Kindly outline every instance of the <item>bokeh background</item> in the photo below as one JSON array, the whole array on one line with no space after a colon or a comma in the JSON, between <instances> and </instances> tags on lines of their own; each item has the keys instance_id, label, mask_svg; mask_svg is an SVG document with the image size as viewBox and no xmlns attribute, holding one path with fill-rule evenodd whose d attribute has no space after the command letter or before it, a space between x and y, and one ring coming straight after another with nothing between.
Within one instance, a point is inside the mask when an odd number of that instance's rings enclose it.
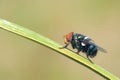
<instances>
[{"instance_id":1,"label":"bokeh background","mask_svg":"<svg viewBox=\"0 0 120 80\"><path fill-rule=\"evenodd\" d=\"M120 26L120 0L0 0L0 18L2 18L15 23L23 26L41 34L63 45L63 36L69 32L74 31L72 32L80 33L84 34L90 37L99 45L106 49L108 52L107 54L100 52L98 54L95 58L92 59L93 62L99 65L112 73L117 76L120 77ZM103 78L93 72L85 67L71 60L60 54L34 42L14 34L4 30L0 29L0 80L103 80ZM85 54L81 53L81 55L85 56Z\"/></svg>"}]
</instances>

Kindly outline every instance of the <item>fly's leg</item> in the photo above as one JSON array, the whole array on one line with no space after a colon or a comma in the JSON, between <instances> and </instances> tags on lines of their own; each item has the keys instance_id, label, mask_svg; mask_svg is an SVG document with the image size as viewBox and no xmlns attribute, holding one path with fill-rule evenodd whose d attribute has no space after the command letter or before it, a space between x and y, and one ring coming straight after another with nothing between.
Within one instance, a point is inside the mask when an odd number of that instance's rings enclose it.
<instances>
[{"instance_id":1,"label":"fly's leg","mask_svg":"<svg viewBox=\"0 0 120 80\"><path fill-rule=\"evenodd\" d=\"M88 60L92 63L93 63L90 59L88 54L87 56Z\"/></svg>"},{"instance_id":2,"label":"fly's leg","mask_svg":"<svg viewBox=\"0 0 120 80\"><path fill-rule=\"evenodd\" d=\"M80 49L76 51L78 52L75 53L79 54L81 50Z\"/></svg>"},{"instance_id":3,"label":"fly's leg","mask_svg":"<svg viewBox=\"0 0 120 80\"><path fill-rule=\"evenodd\" d=\"M67 48L67 46L70 44L67 44L62 47L60 47L60 49Z\"/></svg>"}]
</instances>

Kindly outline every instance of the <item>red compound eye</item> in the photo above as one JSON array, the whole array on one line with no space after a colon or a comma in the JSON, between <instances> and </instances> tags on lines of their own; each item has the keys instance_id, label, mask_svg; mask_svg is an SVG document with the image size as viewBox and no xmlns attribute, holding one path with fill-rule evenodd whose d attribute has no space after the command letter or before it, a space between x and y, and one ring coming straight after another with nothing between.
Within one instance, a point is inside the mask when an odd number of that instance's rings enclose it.
<instances>
[{"instance_id":1,"label":"red compound eye","mask_svg":"<svg viewBox=\"0 0 120 80\"><path fill-rule=\"evenodd\" d=\"M67 34L64 41L66 43L64 44L68 44L71 40L73 35L73 32L71 32Z\"/></svg>"}]
</instances>

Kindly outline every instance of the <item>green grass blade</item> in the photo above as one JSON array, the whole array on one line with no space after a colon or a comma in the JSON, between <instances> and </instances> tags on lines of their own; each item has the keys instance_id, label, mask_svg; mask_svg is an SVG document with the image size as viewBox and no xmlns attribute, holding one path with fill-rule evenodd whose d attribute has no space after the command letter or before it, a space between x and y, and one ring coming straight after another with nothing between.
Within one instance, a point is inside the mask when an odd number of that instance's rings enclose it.
<instances>
[{"instance_id":1,"label":"green grass blade","mask_svg":"<svg viewBox=\"0 0 120 80\"><path fill-rule=\"evenodd\" d=\"M97 65L92 63L87 59L78 55L71 51L67 49L60 49L61 45L41 35L35 32L23 27L13 23L7 21L2 19L0 19L0 28L2 28L9 31L22 36L34 41L50 48L53 50L54 50L62 54L75 61L78 62L78 63L83 65L93 71L105 78L107 79L114 80L120 80L119 78L109 72L103 68L101 68L101 67Z\"/></svg>"}]
</instances>

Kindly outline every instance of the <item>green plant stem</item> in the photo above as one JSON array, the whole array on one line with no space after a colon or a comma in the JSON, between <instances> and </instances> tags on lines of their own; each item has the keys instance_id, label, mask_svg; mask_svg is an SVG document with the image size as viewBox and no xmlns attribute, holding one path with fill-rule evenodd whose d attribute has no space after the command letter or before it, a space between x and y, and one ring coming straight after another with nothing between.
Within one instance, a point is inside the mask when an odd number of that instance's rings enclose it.
<instances>
[{"instance_id":1,"label":"green plant stem","mask_svg":"<svg viewBox=\"0 0 120 80\"><path fill-rule=\"evenodd\" d=\"M53 50L54 50L62 54L75 61L83 65L93 71L105 78L107 79L114 80L120 80L119 78L109 72L103 68L101 68L101 67L97 65L92 63L87 59L78 55L71 51L67 49L60 49L60 47L63 47L61 45L41 35L35 32L23 27L13 23L7 21L2 19L0 19L0 28L2 28L9 31L22 36L34 41L50 48Z\"/></svg>"}]
</instances>

